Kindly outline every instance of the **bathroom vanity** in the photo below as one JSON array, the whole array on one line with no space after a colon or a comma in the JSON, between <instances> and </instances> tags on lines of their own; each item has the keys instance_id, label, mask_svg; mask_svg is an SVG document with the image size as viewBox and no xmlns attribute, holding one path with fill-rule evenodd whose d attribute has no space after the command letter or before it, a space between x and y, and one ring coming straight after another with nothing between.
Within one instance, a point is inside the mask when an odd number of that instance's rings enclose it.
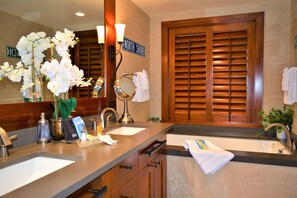
<instances>
[{"instance_id":1,"label":"bathroom vanity","mask_svg":"<svg viewBox=\"0 0 297 198\"><path fill-rule=\"evenodd\" d=\"M112 135L112 138L118 140L118 144L110 145L102 143L88 147L78 147L77 143L69 144L60 142L45 144L33 144L10 151L10 157L0 159L0 166L26 157L33 154L38 155L50 155L56 158L66 159L71 159L75 161L69 165L13 191L4 195L3 197L80 197L89 196L102 190L105 197L136 197L140 194L142 198L155 194L158 198L161 194L166 195L166 155L162 155L162 149L166 139L166 134L173 126L173 124L165 123L143 123L139 124L135 123L131 126L145 128L144 130L134 135Z\"/></svg>"}]
</instances>

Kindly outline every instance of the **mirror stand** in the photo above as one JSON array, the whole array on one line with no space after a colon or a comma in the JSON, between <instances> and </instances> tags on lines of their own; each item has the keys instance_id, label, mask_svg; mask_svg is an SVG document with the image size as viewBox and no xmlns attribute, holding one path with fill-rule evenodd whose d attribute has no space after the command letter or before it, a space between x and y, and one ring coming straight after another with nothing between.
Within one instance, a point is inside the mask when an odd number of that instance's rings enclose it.
<instances>
[{"instance_id":1,"label":"mirror stand","mask_svg":"<svg viewBox=\"0 0 297 198\"><path fill-rule=\"evenodd\" d=\"M122 116L119 120L119 122L127 124L128 123L133 123L134 121L130 114L129 115L128 108L128 100L126 99L124 99L124 110Z\"/></svg>"}]
</instances>

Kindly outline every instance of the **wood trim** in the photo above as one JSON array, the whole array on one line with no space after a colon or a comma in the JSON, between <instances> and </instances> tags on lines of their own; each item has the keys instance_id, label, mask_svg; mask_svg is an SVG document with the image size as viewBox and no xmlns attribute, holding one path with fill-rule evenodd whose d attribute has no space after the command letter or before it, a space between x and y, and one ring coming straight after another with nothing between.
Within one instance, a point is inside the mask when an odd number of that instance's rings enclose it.
<instances>
[{"instance_id":1,"label":"wood trim","mask_svg":"<svg viewBox=\"0 0 297 198\"><path fill-rule=\"evenodd\" d=\"M111 82L113 73L114 73L116 66L116 61L111 61L109 60L108 51L108 47L112 45L115 46L116 42L116 36L114 24L115 24L115 7L116 5L115 0L104 0L105 23L105 33L104 54L105 52L104 58L105 84L104 82L105 96L107 99L107 105L113 108L116 108L116 98L115 94L113 90L110 90L110 83L114 83L115 82Z\"/></svg>"},{"instance_id":2,"label":"wood trim","mask_svg":"<svg viewBox=\"0 0 297 198\"><path fill-rule=\"evenodd\" d=\"M26 103L0 104L0 127L4 128L7 132L36 126L38 121L40 117L41 112L46 112L46 118L52 118L53 108L51 100L46 102ZM115 62L110 62L106 53L104 57L105 75L106 82L105 83L105 90L106 90L104 98L94 98L78 99L76 111L72 116L85 116L98 114L100 109L104 108L108 105L111 100L115 101L115 95L112 90L109 90L109 85L113 72L115 68ZM115 43L115 32L114 28L115 18L115 0L104 0L104 12L106 28L105 46L104 47L105 52L108 52L108 46ZM112 91L111 97L109 97L109 92Z\"/></svg>"},{"instance_id":3,"label":"wood trim","mask_svg":"<svg viewBox=\"0 0 297 198\"><path fill-rule=\"evenodd\" d=\"M164 118L168 119L169 117L169 106L168 104L170 100L169 98L170 94L169 93L170 87L169 78L165 78L170 75L169 74L168 72L169 70L169 56L168 58L169 52L169 42L167 38L169 37L169 28L167 24L167 23L162 22L162 33L161 31L162 37L161 49L162 57L162 98L162 118Z\"/></svg>"},{"instance_id":4,"label":"wood trim","mask_svg":"<svg viewBox=\"0 0 297 198\"><path fill-rule=\"evenodd\" d=\"M47 118L51 118L54 110L51 100L46 102L22 103L8 104L4 104L0 105L0 126L8 132L13 130L17 130L36 126L38 121L40 118L41 112L45 112ZM98 106L103 108L106 107L106 98L99 99L95 98L86 98L84 99L79 99L76 109L76 112L72 113L73 116L85 116L99 114Z\"/></svg>"}]
</instances>

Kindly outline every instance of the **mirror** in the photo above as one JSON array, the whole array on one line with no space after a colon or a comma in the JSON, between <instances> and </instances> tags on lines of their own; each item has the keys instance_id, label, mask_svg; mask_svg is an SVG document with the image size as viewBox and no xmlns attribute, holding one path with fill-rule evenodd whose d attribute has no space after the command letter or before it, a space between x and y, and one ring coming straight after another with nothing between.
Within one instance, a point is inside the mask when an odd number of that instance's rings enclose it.
<instances>
[{"instance_id":1,"label":"mirror","mask_svg":"<svg viewBox=\"0 0 297 198\"><path fill-rule=\"evenodd\" d=\"M122 116L119 120L119 122L126 123L133 123L134 121L128 111L128 100L131 100L135 94L136 90L136 87L133 81L133 74L126 74L124 75L115 81L114 90L117 96L118 97L122 100L124 100L124 111Z\"/></svg>"},{"instance_id":2,"label":"mirror","mask_svg":"<svg viewBox=\"0 0 297 198\"><path fill-rule=\"evenodd\" d=\"M95 30L97 25L104 25L104 0L87 0L82 2L81 0L62 0L58 1L46 0L25 0L27 1L19 0L0 0L0 24L1 28L0 47L1 45L0 54L0 66L5 62L9 62L12 66L21 60L13 55L15 55L15 50L9 47L15 47L17 43L22 36L27 36L29 33L34 32L44 31L48 36L53 37L56 31L62 31L66 28L73 31ZM0 104L18 103L23 102L23 97L19 90L20 90L22 83L11 82L7 77L0 81ZM44 94L44 101L53 100L51 93L46 88L43 90L49 92L49 94ZM85 13L85 16L79 17L74 14L77 12L81 12ZM7 50L12 50L8 56Z\"/></svg>"}]
</instances>

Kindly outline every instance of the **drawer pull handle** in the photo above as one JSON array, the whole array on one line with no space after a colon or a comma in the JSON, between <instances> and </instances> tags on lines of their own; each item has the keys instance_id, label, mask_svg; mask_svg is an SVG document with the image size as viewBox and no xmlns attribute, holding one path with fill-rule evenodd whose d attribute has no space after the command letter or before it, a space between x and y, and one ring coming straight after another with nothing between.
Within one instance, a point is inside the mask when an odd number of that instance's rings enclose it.
<instances>
[{"instance_id":1,"label":"drawer pull handle","mask_svg":"<svg viewBox=\"0 0 297 198\"><path fill-rule=\"evenodd\" d=\"M123 196L122 194L121 198L134 198L131 196L132 197L127 196Z\"/></svg>"},{"instance_id":2,"label":"drawer pull handle","mask_svg":"<svg viewBox=\"0 0 297 198\"><path fill-rule=\"evenodd\" d=\"M119 167L122 168L132 170L133 166L131 165L132 166L122 165Z\"/></svg>"},{"instance_id":3,"label":"drawer pull handle","mask_svg":"<svg viewBox=\"0 0 297 198\"><path fill-rule=\"evenodd\" d=\"M144 153L149 155L150 156L151 156L156 152L164 145L166 144L166 140L162 141L157 141L155 142L146 149L145 149Z\"/></svg>"},{"instance_id":4,"label":"drawer pull handle","mask_svg":"<svg viewBox=\"0 0 297 198\"><path fill-rule=\"evenodd\" d=\"M105 186L100 189L101 190L95 189L89 189L88 191L94 194L92 197L93 198L102 198L107 191L107 186Z\"/></svg>"}]
</instances>

